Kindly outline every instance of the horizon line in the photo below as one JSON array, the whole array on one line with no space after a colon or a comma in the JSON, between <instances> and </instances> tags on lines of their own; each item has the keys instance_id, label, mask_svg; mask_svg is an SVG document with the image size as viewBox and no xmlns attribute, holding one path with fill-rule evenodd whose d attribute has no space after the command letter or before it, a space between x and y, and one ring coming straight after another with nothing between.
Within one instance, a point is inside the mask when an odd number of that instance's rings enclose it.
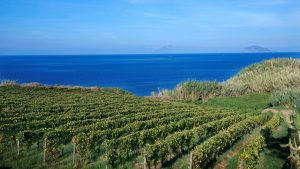
<instances>
[{"instance_id":1,"label":"horizon line","mask_svg":"<svg viewBox=\"0 0 300 169\"><path fill-rule=\"evenodd\" d=\"M191 52L183 53L185 52L171 53L101 53L93 53L87 54L89 53L75 54L70 53L66 54L27 54L0 54L0 56L79 56L86 55L93 56L97 56L112 55L110 56L117 55L180 55L187 54L191 55L196 54L257 54L276 53L300 53L300 51L279 51L261 52L244 52L240 51L242 52Z\"/></svg>"}]
</instances>

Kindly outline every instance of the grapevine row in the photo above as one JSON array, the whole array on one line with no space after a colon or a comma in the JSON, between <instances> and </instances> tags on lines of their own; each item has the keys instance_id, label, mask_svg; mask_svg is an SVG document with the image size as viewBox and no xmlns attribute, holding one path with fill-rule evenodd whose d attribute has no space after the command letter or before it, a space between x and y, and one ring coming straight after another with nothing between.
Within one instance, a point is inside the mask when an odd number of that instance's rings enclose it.
<instances>
[{"instance_id":1,"label":"grapevine row","mask_svg":"<svg viewBox=\"0 0 300 169\"><path fill-rule=\"evenodd\" d=\"M197 126L204 124L205 125L208 120L212 121L216 120L219 122L221 120L218 120L229 116L224 114L220 116L215 116L211 115L210 117L195 119L187 120L183 120L177 123L171 124L166 126L162 126L147 130L139 131L117 139L113 139L106 142L107 162L109 165L113 165L117 161L123 162L129 157L136 151L141 149L148 144L152 144L156 141L160 139L164 138L173 133L184 130L190 129Z\"/></svg>"},{"instance_id":2,"label":"grapevine row","mask_svg":"<svg viewBox=\"0 0 300 169\"><path fill-rule=\"evenodd\" d=\"M200 145L196 146L192 153L191 162L191 168L205 168L205 167L210 161L214 159L221 153L234 143L239 139L245 134L249 132L254 128L265 123L267 121L272 117L272 113L267 113L253 117L247 118L247 119L235 124L227 129L208 139Z\"/></svg>"},{"instance_id":3,"label":"grapevine row","mask_svg":"<svg viewBox=\"0 0 300 169\"><path fill-rule=\"evenodd\" d=\"M260 155L260 153L266 145L266 142L268 138L272 135L272 131L276 129L280 124L282 120L281 116L278 114L277 114L273 116L273 117L266 125L261 131L261 133L257 134L250 142L249 144L245 146L243 152L239 157L238 167L241 168L254 169L258 163Z\"/></svg>"}]
</instances>

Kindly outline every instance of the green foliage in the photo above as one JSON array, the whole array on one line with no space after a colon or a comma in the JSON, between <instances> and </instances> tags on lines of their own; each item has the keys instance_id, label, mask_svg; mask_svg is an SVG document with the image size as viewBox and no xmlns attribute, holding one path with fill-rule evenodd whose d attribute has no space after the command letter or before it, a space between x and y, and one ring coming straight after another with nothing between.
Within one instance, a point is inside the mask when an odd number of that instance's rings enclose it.
<instances>
[{"instance_id":1,"label":"green foliage","mask_svg":"<svg viewBox=\"0 0 300 169\"><path fill-rule=\"evenodd\" d=\"M280 125L283 120L283 117L281 117L281 114L276 114L266 125L261 131L261 133L264 137L266 140L267 142L269 139L273 134L272 134L275 129Z\"/></svg>"},{"instance_id":2,"label":"green foliage","mask_svg":"<svg viewBox=\"0 0 300 169\"><path fill-rule=\"evenodd\" d=\"M225 95L239 95L247 93L258 92L270 92L292 88L300 88L300 61L297 59L286 59L282 58L280 59L274 59L263 61L259 63L254 64L247 67L241 71L236 75L230 79L225 82L224 89Z\"/></svg>"},{"instance_id":3,"label":"green foliage","mask_svg":"<svg viewBox=\"0 0 300 169\"><path fill-rule=\"evenodd\" d=\"M173 154L177 154L182 152L185 149L189 149L193 147L198 144L199 141L205 139L205 138L214 134L221 130L226 128L233 124L242 120L250 116L248 115L234 115L236 116L231 116L224 118L220 120L213 121L194 128L190 130L186 130L179 132L177 132L168 136L163 140L157 142L151 145L147 145L146 149L145 150L145 155L147 158L155 163L160 161L163 162L166 156Z\"/></svg>"},{"instance_id":4,"label":"green foliage","mask_svg":"<svg viewBox=\"0 0 300 169\"><path fill-rule=\"evenodd\" d=\"M285 120L281 120L281 124L279 125L277 129L272 131L272 137L276 139L284 138L288 136L288 129L289 127L286 121Z\"/></svg>"},{"instance_id":5,"label":"green foliage","mask_svg":"<svg viewBox=\"0 0 300 169\"><path fill-rule=\"evenodd\" d=\"M164 125L149 129L145 130L139 131L134 132L126 136L115 139L108 140L106 143L106 152L110 152L109 158L107 159L109 163L116 162L114 161L123 162L129 158L134 151L143 149L145 146L148 147L145 152L145 153L150 156L147 160L157 162L157 157L161 157L161 155L151 154L150 152L163 154L166 152L161 151L161 152L150 150L148 144L153 144L157 141L173 135L171 134L177 132L184 130L187 130L192 128L195 126L201 125L206 126L205 122L209 121L214 121L220 119L230 116L237 113L217 113L215 114L199 115L199 117L195 116L189 119L183 119L177 122L176 120L168 125ZM178 146L185 146L189 142L185 136L191 138L188 132L182 132L188 134L182 137L178 138L183 142L177 142L183 144L174 145L171 147ZM214 128L210 128L211 132ZM239 120L238 115L236 116ZM223 121L218 121L221 122ZM161 145L164 146L166 145Z\"/></svg>"},{"instance_id":6,"label":"green foliage","mask_svg":"<svg viewBox=\"0 0 300 169\"><path fill-rule=\"evenodd\" d=\"M2 80L0 84L0 86L16 86L17 85L17 81L13 80Z\"/></svg>"},{"instance_id":7,"label":"green foliage","mask_svg":"<svg viewBox=\"0 0 300 169\"><path fill-rule=\"evenodd\" d=\"M245 166L243 168L251 169L255 169L255 168L259 161L260 153L263 149L265 145L265 139L262 135L258 135L258 136L251 140L251 143L247 145L244 149L243 153L239 157L242 162L243 160L243 163L241 163Z\"/></svg>"},{"instance_id":8,"label":"green foliage","mask_svg":"<svg viewBox=\"0 0 300 169\"><path fill-rule=\"evenodd\" d=\"M300 116L298 112L293 112L291 117L292 123L293 121L293 127L294 125L296 129L299 130L300 130Z\"/></svg>"},{"instance_id":9,"label":"green foliage","mask_svg":"<svg viewBox=\"0 0 300 169\"><path fill-rule=\"evenodd\" d=\"M244 166L240 168L255 169L256 165L259 163L260 153L266 145L266 143L272 134L272 133L280 124L282 120L281 116L278 114L276 115L274 115L272 119L268 122L267 122L265 126L261 131L261 133L257 134L250 142L249 140L250 143L245 146L242 154L240 155L239 160L239 165L243 165Z\"/></svg>"},{"instance_id":10,"label":"green foliage","mask_svg":"<svg viewBox=\"0 0 300 169\"><path fill-rule=\"evenodd\" d=\"M30 86L0 86L0 128L1 152L4 152L3 163L9 162L8 165L15 166L12 162L16 160L17 168L21 167L16 154L17 145L15 140L18 140L20 153L21 155L28 154L23 150L31 151L33 147L38 146L41 148L35 149L36 154L40 154L39 159L43 157L43 148L42 144L45 143L46 161L48 165L65 162L66 147L71 147L70 143L76 146L76 159L80 159L80 165L85 166L88 162L92 162L100 156L106 158L101 158L102 164L115 165L125 165L129 158L139 153L149 144L153 144L177 132L191 129L212 121L219 120L228 117L237 115L238 112L200 106L192 104L136 97L119 89L94 89L76 88L37 86L36 87ZM6 145L10 145L15 154L9 153ZM40 164L31 164L37 168L43 168L35 166L42 166L42 160L39 160ZM68 158L72 158L70 149ZM22 160L28 158L21 156ZM185 142L179 142L179 144L185 144ZM69 166L73 160L70 160Z\"/></svg>"},{"instance_id":11,"label":"green foliage","mask_svg":"<svg viewBox=\"0 0 300 169\"><path fill-rule=\"evenodd\" d=\"M241 96L235 96L219 98L210 99L208 102L202 104L218 108L235 110L244 111L260 111L268 107L268 102L269 94L263 93L256 93L252 94L249 94Z\"/></svg>"},{"instance_id":12,"label":"green foliage","mask_svg":"<svg viewBox=\"0 0 300 169\"><path fill-rule=\"evenodd\" d=\"M261 115L248 118L247 119L235 124L227 129L218 133L218 134L208 139L203 143L195 147L193 157L193 167L198 168L205 168L205 167L210 161L214 159L221 153L229 146L233 144L245 134L247 133L256 127L263 124L270 119L272 115L271 113L266 113L268 114L263 114Z\"/></svg>"},{"instance_id":13,"label":"green foliage","mask_svg":"<svg viewBox=\"0 0 300 169\"><path fill-rule=\"evenodd\" d=\"M168 97L172 99L187 100L208 100L209 98L213 98L219 96L220 96L222 87L220 84L214 81L198 81L192 80L190 81L186 81L181 83L177 85L175 89L171 90L163 90L159 91L158 96L164 97L164 96Z\"/></svg>"},{"instance_id":14,"label":"green foliage","mask_svg":"<svg viewBox=\"0 0 300 169\"><path fill-rule=\"evenodd\" d=\"M156 96L156 92L154 91L152 91L151 94L151 96Z\"/></svg>"},{"instance_id":15,"label":"green foliage","mask_svg":"<svg viewBox=\"0 0 300 169\"><path fill-rule=\"evenodd\" d=\"M296 100L295 98L294 106L297 112L300 113L300 98L299 96Z\"/></svg>"},{"instance_id":16,"label":"green foliage","mask_svg":"<svg viewBox=\"0 0 300 169\"><path fill-rule=\"evenodd\" d=\"M298 110L299 108L298 107L300 100L300 90L298 89L289 89L287 90L279 91L272 93L271 98L270 96L269 102L271 106L279 106L296 107Z\"/></svg>"},{"instance_id":17,"label":"green foliage","mask_svg":"<svg viewBox=\"0 0 300 169\"><path fill-rule=\"evenodd\" d=\"M300 59L271 59L254 64L247 67L242 70L237 74L223 83L220 83L212 81L189 81L183 82L179 84L172 90L160 90L158 96L164 98L184 100L201 100L206 101L211 98L229 96L236 96L243 95L251 93L270 93L275 91L279 91L292 88L300 88Z\"/></svg>"},{"instance_id":18,"label":"green foliage","mask_svg":"<svg viewBox=\"0 0 300 169\"><path fill-rule=\"evenodd\" d=\"M264 151L262 151L260 155L259 164L255 167L258 169L280 169L284 168L285 162L286 164L286 159L282 158L279 157L283 155L281 154L283 153L279 152L274 153L274 151L271 151L265 148Z\"/></svg>"}]
</instances>

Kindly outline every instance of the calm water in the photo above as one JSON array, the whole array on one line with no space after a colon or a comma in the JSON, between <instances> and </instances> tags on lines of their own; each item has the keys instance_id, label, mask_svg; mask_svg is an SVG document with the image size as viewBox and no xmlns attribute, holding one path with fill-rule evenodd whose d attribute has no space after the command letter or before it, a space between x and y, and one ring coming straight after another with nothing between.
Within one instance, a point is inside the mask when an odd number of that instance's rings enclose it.
<instances>
[{"instance_id":1,"label":"calm water","mask_svg":"<svg viewBox=\"0 0 300 169\"><path fill-rule=\"evenodd\" d=\"M281 57L296 57L300 58L300 53L260 53L250 54L240 53L228 54L174 54L152 55L95 55L41 56L0 56L0 79L7 79L16 80L21 83L26 82L38 82L51 85L55 84L88 86L117 87L123 88L137 95L149 95L151 91L157 91L158 88L173 88L177 83L188 79L225 81L239 71L244 67L256 62L267 59Z\"/></svg>"}]
</instances>

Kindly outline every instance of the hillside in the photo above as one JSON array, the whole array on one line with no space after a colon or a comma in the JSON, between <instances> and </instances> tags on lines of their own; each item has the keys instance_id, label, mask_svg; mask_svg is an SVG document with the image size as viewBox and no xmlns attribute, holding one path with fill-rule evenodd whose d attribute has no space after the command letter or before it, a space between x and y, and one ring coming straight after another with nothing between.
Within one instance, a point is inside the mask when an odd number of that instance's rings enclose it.
<instances>
[{"instance_id":1,"label":"hillside","mask_svg":"<svg viewBox=\"0 0 300 169\"><path fill-rule=\"evenodd\" d=\"M245 68L231 78L224 82L220 83L213 81L185 81L177 85L174 89L170 90L164 89L159 91L157 95L158 97L170 99L189 100L201 100L206 101L211 98L219 97L234 96L242 95L250 93L271 92L283 90L291 88L300 88L300 59L295 59L284 58L282 59L273 59L260 62L249 66Z\"/></svg>"},{"instance_id":2,"label":"hillside","mask_svg":"<svg viewBox=\"0 0 300 169\"><path fill-rule=\"evenodd\" d=\"M231 78L225 82L224 89L225 92L231 94L241 94L253 92L269 92L288 89L289 88L300 88L300 59L271 59L273 60L268 60L258 63L249 66L242 70L236 75Z\"/></svg>"}]
</instances>

